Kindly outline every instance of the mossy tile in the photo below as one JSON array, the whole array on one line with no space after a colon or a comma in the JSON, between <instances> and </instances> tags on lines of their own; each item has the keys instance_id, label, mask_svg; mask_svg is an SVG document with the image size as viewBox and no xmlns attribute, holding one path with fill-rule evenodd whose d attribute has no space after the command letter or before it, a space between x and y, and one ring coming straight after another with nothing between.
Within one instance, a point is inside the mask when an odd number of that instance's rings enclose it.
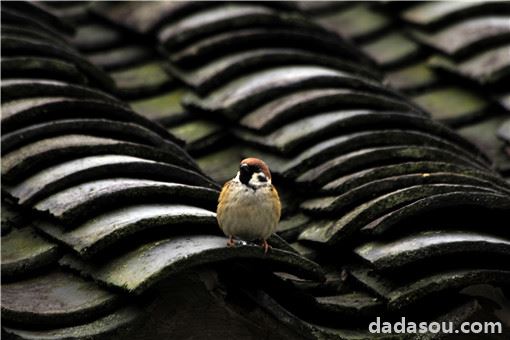
<instances>
[{"instance_id":1,"label":"mossy tile","mask_svg":"<svg viewBox=\"0 0 510 340\"><path fill-rule=\"evenodd\" d=\"M295 66L277 67L250 74L234 80L212 92L202 99L192 96L185 98L185 105L208 111L221 111L230 118L235 119L244 115L247 111L252 110L260 104L290 92L299 87L300 89L324 86L343 86L364 89L380 93L389 93L383 87L374 81L347 73L319 66L297 65Z\"/></svg>"},{"instance_id":2,"label":"mossy tile","mask_svg":"<svg viewBox=\"0 0 510 340\"><path fill-rule=\"evenodd\" d=\"M370 182L354 189L346 192L339 196L333 197L326 197L310 199L301 203L301 208L306 212L312 214L319 214L322 216L326 214L337 213L344 211L348 208L374 197L395 190L415 185L424 184L449 183L450 184L464 184L482 186L486 186L501 193L502 195L510 193L510 191L502 189L488 181L479 179L477 177L445 172L439 172L435 173L421 173L390 177Z\"/></svg>"},{"instance_id":3,"label":"mossy tile","mask_svg":"<svg viewBox=\"0 0 510 340\"><path fill-rule=\"evenodd\" d=\"M365 148L392 146L400 145L404 139L407 146L427 146L440 148L457 153L469 159L473 158L473 154L468 151L449 141L436 137L432 134L411 130L383 129L385 130L369 130L347 134L321 142L304 151L287 163L285 174L287 176L296 176L332 158ZM484 160L477 159L476 162L486 166L488 165Z\"/></svg>"},{"instance_id":4,"label":"mossy tile","mask_svg":"<svg viewBox=\"0 0 510 340\"><path fill-rule=\"evenodd\" d=\"M58 270L54 270L42 275L16 282L2 284L2 316L6 321L43 326L64 326L81 322L99 315L111 309L117 301L118 297L99 287L95 284L80 277Z\"/></svg>"},{"instance_id":5,"label":"mossy tile","mask_svg":"<svg viewBox=\"0 0 510 340\"><path fill-rule=\"evenodd\" d=\"M172 77L167 72L159 61L151 61L146 63L121 70L110 72L110 75L114 81L118 90L121 95L130 96L137 96L155 94L166 86L170 85L173 81Z\"/></svg>"},{"instance_id":6,"label":"mossy tile","mask_svg":"<svg viewBox=\"0 0 510 340\"><path fill-rule=\"evenodd\" d=\"M38 330L30 329L23 329L14 327L4 326L3 328L7 334L13 335L21 339L34 340L58 340L81 339L98 339L112 336L117 337L125 331L136 324L136 320L140 318L141 314L137 308L131 307L125 307L105 316L89 322L90 323L82 323L68 327Z\"/></svg>"},{"instance_id":7,"label":"mossy tile","mask_svg":"<svg viewBox=\"0 0 510 340\"><path fill-rule=\"evenodd\" d=\"M5 55L19 55L51 58L55 58L70 62L77 66L87 77L87 78L98 82L102 88L112 90L114 85L112 79L105 73L86 60L74 50L70 48L63 48L60 46L47 42L38 41L33 39L2 36L2 50Z\"/></svg>"},{"instance_id":8,"label":"mossy tile","mask_svg":"<svg viewBox=\"0 0 510 340\"><path fill-rule=\"evenodd\" d=\"M139 204L109 211L84 222L72 230L66 231L59 227L47 224L39 226L42 230L71 247L83 256L95 255L110 246L130 236L144 232L148 234L154 228L167 228L186 226L186 231L191 227L205 226L211 228L212 233L217 231L215 212L189 205L175 204Z\"/></svg>"},{"instance_id":9,"label":"mossy tile","mask_svg":"<svg viewBox=\"0 0 510 340\"><path fill-rule=\"evenodd\" d=\"M116 178L93 181L69 188L48 197L35 204L34 208L41 211L46 211L55 217L66 222L68 227L96 213L104 211L106 207L110 208L121 205L140 203L149 199L157 198L163 202L167 201L192 202L196 205L213 209L216 205L218 191L202 187L158 181L124 178Z\"/></svg>"},{"instance_id":10,"label":"mossy tile","mask_svg":"<svg viewBox=\"0 0 510 340\"><path fill-rule=\"evenodd\" d=\"M453 126L457 126L470 121L482 115L484 110L488 107L488 103L484 99L474 92L457 87L445 87L429 90L422 94L413 97L412 100L421 107L432 114L432 118Z\"/></svg>"},{"instance_id":11,"label":"mossy tile","mask_svg":"<svg viewBox=\"0 0 510 340\"><path fill-rule=\"evenodd\" d=\"M370 56L378 64L384 67L392 67L411 60L417 56L420 48L418 44L413 41L402 34L397 32L393 32L368 43L362 46L362 50Z\"/></svg>"},{"instance_id":12,"label":"mossy tile","mask_svg":"<svg viewBox=\"0 0 510 340\"><path fill-rule=\"evenodd\" d=\"M509 26L510 16L485 16L463 21L459 23L455 23L433 34L429 34L422 32L415 34L418 39L434 47L443 53L452 57L459 58L477 51L495 41L500 41L510 37L510 24Z\"/></svg>"},{"instance_id":13,"label":"mossy tile","mask_svg":"<svg viewBox=\"0 0 510 340\"><path fill-rule=\"evenodd\" d=\"M436 295L442 292L461 289L473 285L482 284L506 285L510 284L510 271L490 269L466 270L461 269L457 270L443 272L423 278L412 283L398 288L392 291L389 295L389 302L388 307L392 310L398 310L409 306L420 301L428 296Z\"/></svg>"},{"instance_id":14,"label":"mossy tile","mask_svg":"<svg viewBox=\"0 0 510 340\"><path fill-rule=\"evenodd\" d=\"M74 64L67 61L56 59L58 58L40 57L16 56L14 57L2 57L1 62L2 72L2 76L4 79L15 78L27 78L32 79L36 77L58 80L78 84L85 84L87 80L86 76L82 74Z\"/></svg>"},{"instance_id":15,"label":"mossy tile","mask_svg":"<svg viewBox=\"0 0 510 340\"><path fill-rule=\"evenodd\" d=\"M181 100L185 92L184 90L179 88L157 96L131 101L130 104L134 111L149 119L159 121L163 121L168 124L173 123L177 123L184 120L188 117L181 105Z\"/></svg>"},{"instance_id":16,"label":"mossy tile","mask_svg":"<svg viewBox=\"0 0 510 340\"><path fill-rule=\"evenodd\" d=\"M299 239L334 245L346 240L368 223L381 216L405 204L411 203L419 199L429 196L458 191L491 191L482 187L470 185L431 184L427 185L419 185L397 190L381 196L358 206L331 224L320 227L308 228L301 233Z\"/></svg>"},{"instance_id":17,"label":"mossy tile","mask_svg":"<svg viewBox=\"0 0 510 340\"><path fill-rule=\"evenodd\" d=\"M387 164L393 159L395 163L400 163L406 161L439 161L471 166L476 169L486 170L487 169L473 162L468 158L447 150L441 148L412 145L404 145L400 146L388 146L369 148L357 150L331 159L319 165L308 170L299 176L296 181L302 183L306 183L310 185L323 185L339 177L374 166Z\"/></svg>"},{"instance_id":18,"label":"mossy tile","mask_svg":"<svg viewBox=\"0 0 510 340\"><path fill-rule=\"evenodd\" d=\"M460 73L483 84L492 84L503 80L509 78L510 72L510 45L505 45L503 46L484 51L459 64L458 69Z\"/></svg>"},{"instance_id":19,"label":"mossy tile","mask_svg":"<svg viewBox=\"0 0 510 340\"><path fill-rule=\"evenodd\" d=\"M217 183L222 184L234 177L237 172L239 167L239 163L243 158L243 153L242 148L236 145L230 145L232 146L215 151L210 152L206 155L197 157L196 160L201 169L209 176L213 178Z\"/></svg>"},{"instance_id":20,"label":"mossy tile","mask_svg":"<svg viewBox=\"0 0 510 340\"><path fill-rule=\"evenodd\" d=\"M501 188L509 188L507 183L497 175L491 172L483 171L475 169L470 166L444 162L430 161L416 161L414 162L405 162L396 164L379 166L366 169L340 177L324 185L321 189L323 193L328 195L337 194L341 194L353 189L367 184L373 181L388 177L417 173L425 173L429 174L439 172L452 172L476 177L488 181Z\"/></svg>"},{"instance_id":21,"label":"mossy tile","mask_svg":"<svg viewBox=\"0 0 510 340\"><path fill-rule=\"evenodd\" d=\"M387 73L385 80L385 83L397 89L404 91L410 91L428 87L436 83L438 79L432 68L425 63L419 61L419 63L404 67Z\"/></svg>"},{"instance_id":22,"label":"mossy tile","mask_svg":"<svg viewBox=\"0 0 510 340\"><path fill-rule=\"evenodd\" d=\"M153 57L154 52L150 49L140 45L127 45L100 51L88 54L87 57L93 64L107 71L112 71L131 66Z\"/></svg>"},{"instance_id":23,"label":"mossy tile","mask_svg":"<svg viewBox=\"0 0 510 340\"><path fill-rule=\"evenodd\" d=\"M502 256L510 256L510 241L496 236L486 235L480 233L456 231L427 231L394 240L379 242L371 242L363 244L355 249L355 253L369 262L378 269L390 268L404 265L421 260L427 257L438 257L450 254L467 252L488 253L496 253Z\"/></svg>"},{"instance_id":24,"label":"mossy tile","mask_svg":"<svg viewBox=\"0 0 510 340\"><path fill-rule=\"evenodd\" d=\"M508 198L508 192L497 192L481 191L477 189L473 191L463 191L434 195L420 199L414 202L405 205L372 221L362 228L361 232L366 235L378 235L404 233L409 233L412 227L400 222L407 219L411 219L415 216L423 216L428 213L434 220L434 211L462 206L468 212L457 218L457 225L463 224L468 225L473 216L480 215L489 210L503 221L510 218L510 201ZM500 229L503 225L493 221L491 224L495 233L503 235L506 234L504 229Z\"/></svg>"},{"instance_id":25,"label":"mossy tile","mask_svg":"<svg viewBox=\"0 0 510 340\"><path fill-rule=\"evenodd\" d=\"M354 6L340 11L337 10L322 14L314 17L314 21L317 22L325 27L338 33L344 37L355 40L358 39L365 38L383 30L390 25L390 21L387 17L372 9L367 4L358 4Z\"/></svg>"},{"instance_id":26,"label":"mossy tile","mask_svg":"<svg viewBox=\"0 0 510 340\"><path fill-rule=\"evenodd\" d=\"M474 16L479 16L485 14L509 13L510 7L507 3L501 2L452 2L446 1L444 2L438 2L422 3L405 10L402 14L403 19L411 23L421 26L432 29L445 25L456 19L463 19Z\"/></svg>"},{"instance_id":27,"label":"mossy tile","mask_svg":"<svg viewBox=\"0 0 510 340\"><path fill-rule=\"evenodd\" d=\"M503 150L505 143L498 138L498 130L507 118L504 116L498 116L484 120L484 121L463 127L457 130L458 133L472 142L490 157L494 165L498 171L502 172L510 169L510 160Z\"/></svg>"},{"instance_id":28,"label":"mossy tile","mask_svg":"<svg viewBox=\"0 0 510 340\"><path fill-rule=\"evenodd\" d=\"M405 111L415 112L418 115L422 113L415 107L402 100L393 97L381 95L360 91L340 88L334 89L323 88L297 91L285 96L280 97L268 102L249 113L239 123L248 128L256 130L262 133L266 133L304 116L309 116L322 111L351 108L360 109L386 110Z\"/></svg>"},{"instance_id":29,"label":"mossy tile","mask_svg":"<svg viewBox=\"0 0 510 340\"><path fill-rule=\"evenodd\" d=\"M373 72L365 67L343 59L336 58L302 48L289 48L277 47L271 48L267 47L265 48L254 48L248 51L243 51L226 55L213 60L206 64L191 71L186 71L178 68L174 68L174 72L189 85L193 87L199 94L203 95L237 77L255 70L266 68L274 66L295 64L324 66L369 78L374 78L375 76Z\"/></svg>"},{"instance_id":30,"label":"mossy tile","mask_svg":"<svg viewBox=\"0 0 510 340\"><path fill-rule=\"evenodd\" d=\"M50 195L74 185L95 179L119 177L135 177L188 184L202 185L206 187L217 188L214 183L205 177L190 170L164 163L153 161L138 157L119 155L97 155L73 160L56 165L36 173L22 182L8 189L9 194L17 198L19 203L30 205Z\"/></svg>"},{"instance_id":31,"label":"mossy tile","mask_svg":"<svg viewBox=\"0 0 510 340\"><path fill-rule=\"evenodd\" d=\"M79 27L71 42L78 50L86 52L101 50L115 46L122 42L123 36L121 32L109 25L96 23L91 23Z\"/></svg>"},{"instance_id":32,"label":"mossy tile","mask_svg":"<svg viewBox=\"0 0 510 340\"><path fill-rule=\"evenodd\" d=\"M316 279L322 279L323 273L318 265L292 252L285 251L274 248L267 254L258 246L252 245L245 245L228 248L226 244L226 238L217 236L194 235L196 236L181 236L146 244L103 264L94 265L89 263L85 263L76 258L65 257L60 261L63 265L68 266L105 283L137 294L141 293L154 284L175 273L201 265L212 265L219 262L230 260L242 261L244 259L265 263L271 268L277 268L281 271L285 271L305 278Z\"/></svg>"},{"instance_id":33,"label":"mossy tile","mask_svg":"<svg viewBox=\"0 0 510 340\"><path fill-rule=\"evenodd\" d=\"M18 229L14 229L6 236L2 237L1 260L1 267L2 275L13 278L17 275L26 274L58 260L59 256L57 245L47 241L38 235L29 227Z\"/></svg>"}]
</instances>

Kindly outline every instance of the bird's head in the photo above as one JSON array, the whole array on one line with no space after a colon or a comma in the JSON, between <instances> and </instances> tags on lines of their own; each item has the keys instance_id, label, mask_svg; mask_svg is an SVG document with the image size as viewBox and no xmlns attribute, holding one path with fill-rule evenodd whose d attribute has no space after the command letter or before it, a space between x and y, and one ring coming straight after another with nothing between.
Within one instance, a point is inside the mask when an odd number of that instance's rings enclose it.
<instances>
[{"instance_id":1,"label":"bird's head","mask_svg":"<svg viewBox=\"0 0 510 340\"><path fill-rule=\"evenodd\" d=\"M241 161L239 171L237 177L241 183L254 189L265 186L271 185L271 174L268 167L266 163L259 159L255 158L247 158Z\"/></svg>"}]
</instances>

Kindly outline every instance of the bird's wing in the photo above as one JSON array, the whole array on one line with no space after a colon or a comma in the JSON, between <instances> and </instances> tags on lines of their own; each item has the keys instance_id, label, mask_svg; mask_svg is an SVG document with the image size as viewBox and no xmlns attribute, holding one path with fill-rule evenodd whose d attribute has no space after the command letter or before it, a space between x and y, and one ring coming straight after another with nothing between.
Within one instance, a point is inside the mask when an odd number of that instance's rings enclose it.
<instances>
[{"instance_id":1,"label":"bird's wing","mask_svg":"<svg viewBox=\"0 0 510 340\"><path fill-rule=\"evenodd\" d=\"M275 187L272 184L271 189L271 194L272 198L275 203L274 206L274 212L277 217L277 221L279 221L281 216L281 204L278 193Z\"/></svg>"}]
</instances>

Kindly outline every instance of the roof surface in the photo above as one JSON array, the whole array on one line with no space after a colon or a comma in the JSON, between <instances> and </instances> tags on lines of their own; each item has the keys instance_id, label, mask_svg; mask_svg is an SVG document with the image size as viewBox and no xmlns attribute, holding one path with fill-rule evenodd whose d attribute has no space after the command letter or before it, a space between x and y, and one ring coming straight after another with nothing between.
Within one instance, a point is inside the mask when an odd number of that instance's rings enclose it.
<instances>
[{"instance_id":1,"label":"roof surface","mask_svg":"<svg viewBox=\"0 0 510 340\"><path fill-rule=\"evenodd\" d=\"M367 324L380 315L390 319L405 315L416 319L461 321L483 317L495 320L494 306L465 292L465 287L490 283L490 291L508 293L510 238L506 221L510 220L510 132L508 96L508 24L508 3L441 3L191 2L37 3L2 2L2 335L26 339L67 339L123 337L148 338L156 316L151 301L178 301L176 289L193 296L197 281L183 280L181 273L198 273L203 286L203 272L214 272L214 281L244 302L235 308L252 324L242 337L260 338L265 324L275 338L335 339L381 338L367 332ZM254 243L228 248L214 216L220 185L236 173L239 160L247 156L261 157L269 164L283 201L283 215L268 256ZM168 314L182 323L214 294L204 289L194 301L180 301L189 311ZM165 336L186 338L193 335L165 326ZM215 328L209 335L232 337L241 334ZM262 312L253 312L245 301L250 301ZM220 303L232 309L231 297ZM201 318L212 319L212 309ZM160 294L162 286L174 292Z\"/></svg>"}]
</instances>

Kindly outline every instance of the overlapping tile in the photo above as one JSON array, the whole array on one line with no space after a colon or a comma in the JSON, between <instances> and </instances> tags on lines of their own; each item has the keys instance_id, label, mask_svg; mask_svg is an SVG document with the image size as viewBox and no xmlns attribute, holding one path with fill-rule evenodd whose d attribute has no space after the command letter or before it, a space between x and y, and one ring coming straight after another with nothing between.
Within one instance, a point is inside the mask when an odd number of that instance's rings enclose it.
<instances>
[{"instance_id":1,"label":"overlapping tile","mask_svg":"<svg viewBox=\"0 0 510 340\"><path fill-rule=\"evenodd\" d=\"M57 261L59 256L58 246L45 240L35 233L33 229L29 227L13 230L7 235L2 237L2 258L1 269L4 279L15 276L41 268Z\"/></svg>"},{"instance_id":2,"label":"overlapping tile","mask_svg":"<svg viewBox=\"0 0 510 340\"><path fill-rule=\"evenodd\" d=\"M109 336L121 336L137 324L141 313L136 307L126 307L91 322L75 326L51 329L33 330L35 329L21 329L18 327L3 327L4 331L9 335L13 335L22 339L30 339L34 340L39 339L65 339L74 338L78 339L83 338L89 338Z\"/></svg>"},{"instance_id":3,"label":"overlapping tile","mask_svg":"<svg viewBox=\"0 0 510 340\"><path fill-rule=\"evenodd\" d=\"M450 254L458 253L481 252L483 257L483 252L493 253L502 256L507 256L510 249L510 244L508 240L492 236L469 232L442 231L438 232L425 232L400 239L384 243L380 243L376 242L366 243L354 250L357 254L378 269L397 268L413 262L422 260L430 256L446 256Z\"/></svg>"},{"instance_id":4,"label":"overlapping tile","mask_svg":"<svg viewBox=\"0 0 510 340\"><path fill-rule=\"evenodd\" d=\"M43 63L33 66L39 70L29 78L25 69L19 67L19 60L3 64L14 68L3 86L6 94L3 98L3 158L2 175L8 197L23 205L30 214L35 210L47 211L33 227L36 238L25 254L18 248L12 261L5 263L6 272L12 280L12 292L27 292L26 281L37 292L26 298L35 303L51 280L55 289L66 291L78 287L84 294L76 294L58 309L49 304L41 309L34 303L25 303L26 313L13 305L2 316L6 327L3 332L23 338L99 337L114 333L133 324L140 312L124 304L117 295L61 268L66 262L55 263L62 251L67 260L72 252L76 260L86 266L91 266L90 257L101 256L105 265L115 269L114 258L136 260L122 269L140 274L139 279L130 289L139 293L169 276L201 264L213 264L245 258L247 266L267 264L273 269L321 279L322 272L319 266L295 253L282 239L272 238L273 251L267 257L260 248L249 245L232 250L227 249L224 237L219 237L214 214L219 186L203 174L182 146L182 140L167 131L174 131L189 143L188 150L200 153L214 146L221 130L215 129L201 133L196 118L187 115L170 93L177 90L171 76L164 70L162 59L154 58L155 46L148 48L137 41L132 47L136 54L126 56L126 32L107 24L100 25L95 19L87 23L87 14L68 14L77 18L80 27L71 47L67 43L67 37L46 51L44 47L50 46L51 37L27 32L23 38L13 37L14 45L9 47L9 36L1 36L7 43L6 55L16 58L26 52L37 61L43 56ZM156 266L145 271L135 263L144 257L129 257L144 241L155 246L164 244L166 260L150 262ZM165 128L134 113L123 101L116 99L118 95L128 98L139 111L150 110L161 117ZM188 252L180 257L178 239L200 240L187 248ZM175 120L160 111L169 100L175 102ZM5 229L5 237L16 241L21 231ZM158 65L148 83L145 65ZM46 66L59 67L63 64L61 73L42 72ZM92 62L104 67L109 76L81 57L84 52ZM96 74L105 79L99 84L106 93L98 90L98 80L88 74ZM44 240L48 237L59 241L59 252L55 254L56 244ZM24 232L19 238L27 242L32 234ZM6 295L7 286L3 284L4 296L20 300L14 294ZM163 96L163 107L158 103L149 100ZM23 276L11 265L15 262L23 271ZM156 240L174 235L167 243ZM26 269L34 269L26 279ZM117 85L113 87L111 77L116 79ZM58 300L58 296L49 291L49 295ZM105 296L95 298L95 291ZM47 326L43 329L40 324L47 321ZM208 247L202 246L210 240Z\"/></svg>"},{"instance_id":5,"label":"overlapping tile","mask_svg":"<svg viewBox=\"0 0 510 340\"><path fill-rule=\"evenodd\" d=\"M323 274L319 266L291 252L275 249L266 256L261 252L259 247L249 246L239 246L232 249L226 249L224 237L199 235L200 236L182 236L146 244L103 265L95 265L83 262L76 258L66 257L61 260L62 264L70 267L103 282L137 294L141 293L157 281L175 272L193 266L210 264L231 259L246 259L263 260L269 267L278 270L284 270L294 274L313 279L321 279Z\"/></svg>"},{"instance_id":6,"label":"overlapping tile","mask_svg":"<svg viewBox=\"0 0 510 340\"><path fill-rule=\"evenodd\" d=\"M241 64L232 54L233 50L250 59L249 47L236 39L243 35L252 39L264 35L250 32L248 27L243 26L245 32L205 31L187 32L189 37L196 36L195 40L172 41L166 48L172 64L171 72L193 87L194 94L184 98L185 107L191 111L214 120L218 114L226 117L236 126L234 133L239 139L250 144L249 150L269 161L274 171L294 184L305 181L307 174L324 164L331 164L326 170L309 177L305 195L311 198L300 206L310 221L302 223L289 217L287 228L285 222L280 232L293 241L299 233L301 241L325 243L336 250L335 244L350 245L358 231L367 226L384 226L397 234L405 231L393 227L421 213L451 206L468 205L475 210L484 211L490 207L504 211L508 208L508 185L492 171L486 157L470 143L460 138L450 131L432 122L418 109L379 84L376 79L355 72L347 74L351 81L329 83L326 76L336 69L317 61L314 66L296 66L290 57L286 67L261 63L247 68L245 73L224 74L221 68L223 61L233 69L236 63ZM398 38L412 48L378 62L389 70L420 60L422 48L403 34ZM411 84L408 88L419 89L436 84L438 78L426 68L429 79L423 82ZM294 245L308 255L319 258L320 251L313 249L315 244L308 242L309 249L298 241ZM261 51L261 47L271 47L271 34L267 31L267 45L259 42L250 49L255 52ZM370 35L384 40L384 36L376 32L360 38L366 46L370 46ZM206 51L211 53L210 58L218 61L218 66L206 63ZM350 184L349 198L340 199L345 189L344 184ZM445 277L445 287L456 287L456 281ZM374 180L389 184L389 188L371 186ZM235 46L223 51L219 48L227 42ZM360 200L360 206L349 206L355 197ZM362 232L375 238L379 235L366 229ZM485 101L481 100L481 106L472 112L488 107ZM353 162L334 162L350 157ZM292 217L292 207L291 203L286 210ZM194 15L179 22L193 21ZM171 32L172 23L162 30ZM206 15L208 9L202 9L199 16ZM193 77L208 74L203 80ZM339 217L323 220L327 215L334 216ZM211 16L214 17L216 8L211 8ZM332 197L322 197L327 191ZM389 38L398 33L388 32ZM243 12L236 12L239 17L243 17ZM286 77L292 77L292 81L286 82ZM208 66L211 73L204 73ZM341 215L342 208L347 210Z\"/></svg>"},{"instance_id":7,"label":"overlapping tile","mask_svg":"<svg viewBox=\"0 0 510 340\"><path fill-rule=\"evenodd\" d=\"M12 283L2 284L2 318L6 320L21 323L26 323L34 325L45 325L62 326L71 324L84 320L91 319L91 315L96 314L100 311L111 311L118 297L83 279L61 271L54 271L38 277Z\"/></svg>"},{"instance_id":8,"label":"overlapping tile","mask_svg":"<svg viewBox=\"0 0 510 340\"><path fill-rule=\"evenodd\" d=\"M132 103L135 110L164 124L166 129L178 133L206 171L223 180L229 177L229 166L243 156L263 155L274 171L275 184L284 192L284 221L279 232L300 252L326 265L330 274L341 270L355 259L353 250L367 242L377 242L388 233L397 239L419 237L418 225L405 228L407 221L424 213L433 215L421 228L437 228L442 221L433 212L450 207L469 206L472 214L500 213L508 210L508 184L491 169L486 157L473 145L442 126L431 121L424 112L401 95L385 87L371 64L349 43L315 25L288 6L258 3L212 4L191 2L180 4L160 3L107 5L99 14L154 41L159 37L166 56L134 59L127 53L116 61L108 53L124 47L124 37L87 54L109 56L103 60L91 58L111 73L128 72L147 62L170 62L172 67L159 69L156 76L176 79L166 85L145 90L140 73L133 78L133 90L116 92ZM208 231L216 192L214 185L197 173L191 184L198 187L196 196L185 190L180 200L147 202L135 191L111 188L111 183L141 184L151 197L170 192L164 181L170 181L172 187L183 187L184 172L174 178L162 175L171 159L124 153L118 148L104 156L100 153L90 155L92 159L119 157L119 162L89 163L76 159L59 168L59 164L67 160L54 154L55 167L39 162L38 174L20 171L17 190L24 190L22 184L41 183L36 192L23 192L29 203L45 209L51 206L54 215L75 224L39 228L74 249L75 255L65 257L60 263L79 273L128 292L141 293L179 270L239 257L252 264L267 263L269 269L283 270L312 279L319 279L323 270L294 253L276 249L263 259L259 248L248 245L228 251L217 231ZM435 298L441 290L455 290L486 280L495 284L506 284L508 273L500 266L481 262L481 269L458 263L448 272L421 269L404 284L383 272L373 281L379 286L389 281L387 291L376 290L353 270L353 286L341 292L319 284L309 300L300 299L297 310L311 305L323 315L371 315L381 307L400 313L427 297ZM413 47L379 63L392 72L409 65L424 65L421 45L402 34L401 45ZM326 329L320 321L305 314L291 318L294 327L303 327L313 339L323 335L345 338L353 335L334 324ZM137 143L159 151L158 138L169 140L159 129L144 125L151 133L120 134L121 124L140 125L140 121L119 122L115 140L130 144L137 135ZM378 5L370 5L370 12L382 20L383 25L353 36L365 46L387 35L401 34L387 28L388 17L378 12ZM89 261L88 256L106 255L118 245L155 232L170 223L164 241L144 240L145 245L124 244L129 250L115 249L115 257L101 263ZM417 72L429 76L426 80L404 84L417 95L443 81L435 73ZM296 185L303 176L323 164L350 156L357 162L332 164L323 174L310 177L307 187ZM98 207L98 202L118 194L135 201L138 205L121 204L111 211ZM102 183L113 191L73 201L83 189L97 188ZM427 30L460 16L446 12L421 25ZM181 222L195 225L194 232L182 228L180 217L173 213L184 203L189 204L189 214ZM280 321L290 314L267 294L260 303L278 310ZM178 81L191 85L191 93L181 106ZM496 221L485 237L507 240L496 232L503 225ZM483 243L473 220L470 231L480 248L490 251ZM38 132L32 134L32 142L55 137ZM183 202L183 197L211 197L203 206L194 199ZM125 161L139 163L139 168L120 170ZM195 172L194 162L181 162L179 167ZM343 4L330 7L342 12L353 4ZM11 138L11 151L24 144ZM151 174L143 175L142 164L150 164ZM99 177L111 165L112 177ZM473 10L460 6L459 11L475 16ZM466 6L489 13L488 6ZM183 243L187 254L183 254L173 246ZM407 258L410 266L419 260L419 256ZM488 98L482 95L482 107L488 107ZM414 249L419 253L428 251L425 246ZM60 124L60 132L69 129L69 125ZM104 130L93 138L106 138ZM436 252L439 262L446 253ZM326 13L322 4L316 13ZM374 182L388 186L373 187ZM123 221L120 215L133 217ZM320 238L322 230L328 237ZM340 30L348 35L347 27Z\"/></svg>"}]
</instances>

